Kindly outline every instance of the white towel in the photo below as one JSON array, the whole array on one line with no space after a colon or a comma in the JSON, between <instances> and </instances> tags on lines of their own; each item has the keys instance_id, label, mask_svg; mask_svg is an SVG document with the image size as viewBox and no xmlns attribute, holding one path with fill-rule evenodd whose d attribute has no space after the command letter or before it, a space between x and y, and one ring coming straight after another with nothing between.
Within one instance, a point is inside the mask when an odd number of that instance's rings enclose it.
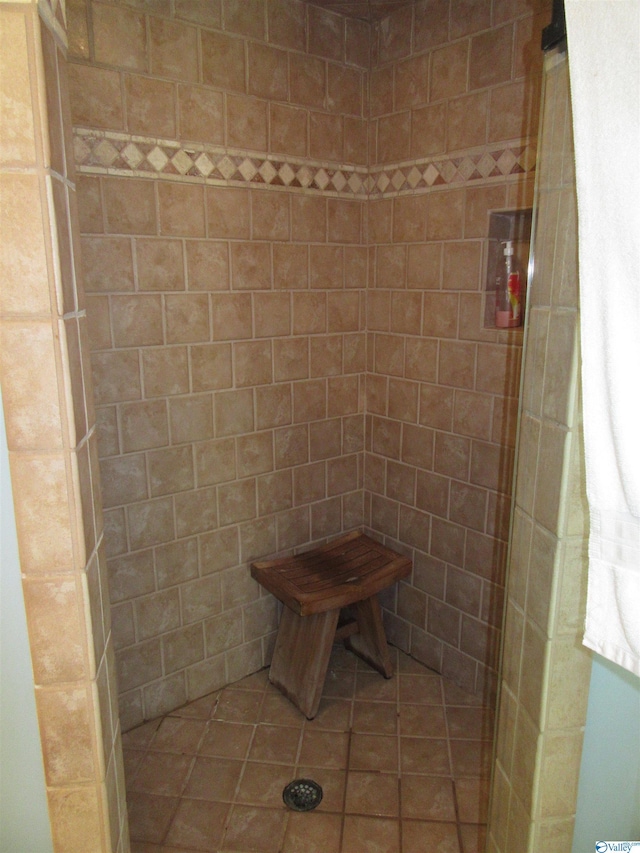
<instances>
[{"instance_id":1,"label":"white towel","mask_svg":"<svg viewBox=\"0 0 640 853\"><path fill-rule=\"evenodd\" d=\"M570 80L572 99L578 204L582 375L587 490L590 524L587 612L584 645L640 676L640 0L565 0Z\"/></svg>"}]
</instances>

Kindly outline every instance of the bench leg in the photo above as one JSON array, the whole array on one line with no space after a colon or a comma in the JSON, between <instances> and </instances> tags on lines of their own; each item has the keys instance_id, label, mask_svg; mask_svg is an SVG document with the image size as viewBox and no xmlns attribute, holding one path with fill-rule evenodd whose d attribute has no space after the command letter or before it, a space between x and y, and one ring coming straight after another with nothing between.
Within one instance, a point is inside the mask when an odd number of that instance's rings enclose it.
<instances>
[{"instance_id":1,"label":"bench leg","mask_svg":"<svg viewBox=\"0 0 640 853\"><path fill-rule=\"evenodd\" d=\"M285 606L282 613L268 679L285 694L302 712L309 720L315 717L320 702L339 615L339 609L303 617L299 616L289 608Z\"/></svg>"},{"instance_id":2,"label":"bench leg","mask_svg":"<svg viewBox=\"0 0 640 853\"><path fill-rule=\"evenodd\" d=\"M392 677L393 670L383 626L381 608L376 595L352 605L355 609L359 632L351 636L345 641L345 646L363 659L382 674L386 678Z\"/></svg>"}]
</instances>

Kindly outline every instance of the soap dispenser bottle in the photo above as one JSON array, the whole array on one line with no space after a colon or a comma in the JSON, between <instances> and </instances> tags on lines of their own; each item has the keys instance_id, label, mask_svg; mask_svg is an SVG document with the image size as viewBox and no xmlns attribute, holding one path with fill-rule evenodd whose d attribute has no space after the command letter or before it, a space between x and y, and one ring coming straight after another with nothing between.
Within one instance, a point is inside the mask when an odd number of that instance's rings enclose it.
<instances>
[{"instance_id":1,"label":"soap dispenser bottle","mask_svg":"<svg viewBox=\"0 0 640 853\"><path fill-rule=\"evenodd\" d=\"M501 241L504 247L502 261L499 265L496 281L496 292L495 325L499 328L518 327L522 321L522 283L520 274L514 259L513 241Z\"/></svg>"}]
</instances>

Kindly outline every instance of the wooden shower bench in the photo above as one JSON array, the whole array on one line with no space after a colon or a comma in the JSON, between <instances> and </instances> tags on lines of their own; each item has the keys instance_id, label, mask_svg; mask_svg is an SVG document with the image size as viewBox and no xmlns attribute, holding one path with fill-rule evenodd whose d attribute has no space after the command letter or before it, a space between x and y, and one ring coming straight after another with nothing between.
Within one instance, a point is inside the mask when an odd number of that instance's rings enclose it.
<instances>
[{"instance_id":1,"label":"wooden shower bench","mask_svg":"<svg viewBox=\"0 0 640 853\"><path fill-rule=\"evenodd\" d=\"M307 552L285 558L251 563L251 572L253 577L284 604L268 679L276 686L311 720L317 713L334 640L344 639L345 645L387 678L394 675L384 631L377 594L411 572L411 560L380 544L363 533L353 532ZM353 614L351 620L339 625L341 610L348 607Z\"/></svg>"}]
</instances>

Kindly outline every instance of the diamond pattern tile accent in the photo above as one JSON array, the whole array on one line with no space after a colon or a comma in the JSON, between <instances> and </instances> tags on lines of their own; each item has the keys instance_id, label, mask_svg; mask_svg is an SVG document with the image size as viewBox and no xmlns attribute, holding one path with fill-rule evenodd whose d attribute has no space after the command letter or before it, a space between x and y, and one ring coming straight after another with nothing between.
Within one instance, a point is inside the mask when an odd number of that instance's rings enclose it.
<instances>
[{"instance_id":1,"label":"diamond pattern tile accent","mask_svg":"<svg viewBox=\"0 0 640 853\"><path fill-rule=\"evenodd\" d=\"M295 171L286 163L279 169L278 174L282 181L285 186L290 185L295 178Z\"/></svg>"},{"instance_id":2,"label":"diamond pattern tile accent","mask_svg":"<svg viewBox=\"0 0 640 853\"><path fill-rule=\"evenodd\" d=\"M193 168L193 162L190 156L181 148L171 159L171 162L175 167L179 173L185 175Z\"/></svg>"},{"instance_id":3,"label":"diamond pattern tile accent","mask_svg":"<svg viewBox=\"0 0 640 853\"><path fill-rule=\"evenodd\" d=\"M214 165L206 154L202 152L195 162L195 164L200 172L204 177L208 177L214 169Z\"/></svg>"},{"instance_id":4,"label":"diamond pattern tile accent","mask_svg":"<svg viewBox=\"0 0 640 853\"><path fill-rule=\"evenodd\" d=\"M265 183L269 184L273 181L277 174L277 171L269 160L266 160L258 170Z\"/></svg>"},{"instance_id":5,"label":"diamond pattern tile accent","mask_svg":"<svg viewBox=\"0 0 640 853\"><path fill-rule=\"evenodd\" d=\"M420 192L435 186L475 182L483 179L534 172L536 163L536 147L534 141L489 151L464 154L457 157L428 159L389 168L377 167L371 172L364 167L334 166L306 161L274 161L268 156L229 154L225 150L209 146L183 147L180 142L77 128L74 137L74 155L79 172L98 173L108 170L112 173L162 177L184 175L218 183L224 181L236 184L258 183L288 187L313 192L331 191L347 197L392 195L409 190Z\"/></svg>"},{"instance_id":6,"label":"diamond pattern tile accent","mask_svg":"<svg viewBox=\"0 0 640 853\"><path fill-rule=\"evenodd\" d=\"M247 158L240 165L238 170L246 182L250 182L255 176L258 170L254 164L251 159Z\"/></svg>"},{"instance_id":7,"label":"diamond pattern tile accent","mask_svg":"<svg viewBox=\"0 0 640 853\"><path fill-rule=\"evenodd\" d=\"M438 169L431 163L427 168L424 173L424 179L428 186L433 186L439 176Z\"/></svg>"},{"instance_id":8,"label":"diamond pattern tile accent","mask_svg":"<svg viewBox=\"0 0 640 853\"><path fill-rule=\"evenodd\" d=\"M121 152L122 159L134 170L137 168L140 163L144 160L144 156L136 145L132 143L128 143Z\"/></svg>"},{"instance_id":9,"label":"diamond pattern tile accent","mask_svg":"<svg viewBox=\"0 0 640 853\"><path fill-rule=\"evenodd\" d=\"M409 185L412 189L416 188L422 179L422 175L419 169L414 165L409 172L407 177L407 181Z\"/></svg>"},{"instance_id":10,"label":"diamond pattern tile accent","mask_svg":"<svg viewBox=\"0 0 640 853\"><path fill-rule=\"evenodd\" d=\"M501 155L497 161L497 164L502 174L507 175L511 173L513 168L517 161L516 157L511 150L506 150Z\"/></svg>"},{"instance_id":11,"label":"diamond pattern tile accent","mask_svg":"<svg viewBox=\"0 0 640 853\"><path fill-rule=\"evenodd\" d=\"M487 177L492 174L495 168L495 159L488 153L484 153L478 162L476 167L482 177Z\"/></svg>"},{"instance_id":12,"label":"diamond pattern tile accent","mask_svg":"<svg viewBox=\"0 0 640 853\"><path fill-rule=\"evenodd\" d=\"M224 178L228 180L235 174L236 170L236 166L234 162L228 156L224 156L216 165L218 170L223 176Z\"/></svg>"},{"instance_id":13,"label":"diamond pattern tile accent","mask_svg":"<svg viewBox=\"0 0 640 853\"><path fill-rule=\"evenodd\" d=\"M296 172L296 177L302 187L306 188L306 187L310 186L313 181L313 173L311 169L307 166L303 166Z\"/></svg>"},{"instance_id":14,"label":"diamond pattern tile accent","mask_svg":"<svg viewBox=\"0 0 640 853\"><path fill-rule=\"evenodd\" d=\"M152 149L152 151L146 157L147 161L152 165L155 170L159 172L164 169L169 159L164 152L157 146Z\"/></svg>"},{"instance_id":15,"label":"diamond pattern tile accent","mask_svg":"<svg viewBox=\"0 0 640 853\"><path fill-rule=\"evenodd\" d=\"M324 168L320 168L315 177L315 184L323 191L329 183L329 177L326 172Z\"/></svg>"},{"instance_id":16,"label":"diamond pattern tile accent","mask_svg":"<svg viewBox=\"0 0 640 853\"><path fill-rule=\"evenodd\" d=\"M101 140L94 150L93 153L94 158L102 165L106 167L110 166L115 161L118 156L118 150L107 140Z\"/></svg>"},{"instance_id":17,"label":"diamond pattern tile accent","mask_svg":"<svg viewBox=\"0 0 640 853\"><path fill-rule=\"evenodd\" d=\"M347 180L342 172L338 171L334 175L331 182L337 191L340 192L345 188L343 187L347 184Z\"/></svg>"}]
</instances>

